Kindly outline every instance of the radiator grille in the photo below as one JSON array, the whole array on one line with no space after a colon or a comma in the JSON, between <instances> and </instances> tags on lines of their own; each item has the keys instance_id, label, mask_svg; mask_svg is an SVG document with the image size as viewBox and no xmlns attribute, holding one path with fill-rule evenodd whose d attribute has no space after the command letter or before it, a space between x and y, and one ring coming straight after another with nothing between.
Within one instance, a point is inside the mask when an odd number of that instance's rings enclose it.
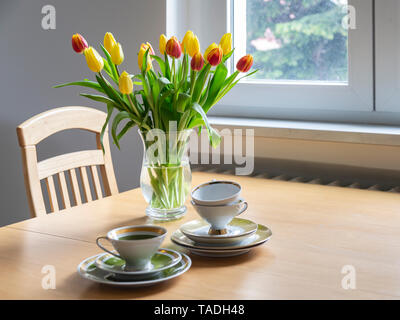
<instances>
[{"instance_id":1,"label":"radiator grille","mask_svg":"<svg viewBox=\"0 0 400 320\"><path fill-rule=\"evenodd\" d=\"M381 184L370 184L362 183L355 181L350 182L348 181L335 180L331 179L319 178L317 177L313 178L297 176L292 176L283 174L279 175L274 175L267 173L256 173L250 176L262 179L267 179L292 182L304 183L321 185L330 186L351 188L369 190L387 192L396 193L400 193L400 186L392 186ZM195 171L233 175L234 171L230 169L229 170L216 168L198 167L192 170Z\"/></svg>"}]
</instances>

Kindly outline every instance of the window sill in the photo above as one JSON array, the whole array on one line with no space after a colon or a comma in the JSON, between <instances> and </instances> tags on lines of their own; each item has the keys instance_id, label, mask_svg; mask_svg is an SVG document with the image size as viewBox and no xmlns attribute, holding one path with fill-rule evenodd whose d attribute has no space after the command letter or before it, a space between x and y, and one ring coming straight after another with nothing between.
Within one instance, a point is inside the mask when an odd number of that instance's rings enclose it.
<instances>
[{"instance_id":1,"label":"window sill","mask_svg":"<svg viewBox=\"0 0 400 320\"><path fill-rule=\"evenodd\" d=\"M263 119L233 118L224 117L209 117L209 121L215 128L220 130L224 128L237 129L255 129L254 136L259 137L293 139L323 141L350 143L379 145L396 146L400 146L400 128L396 126L357 124L347 124L285 120Z\"/></svg>"}]
</instances>

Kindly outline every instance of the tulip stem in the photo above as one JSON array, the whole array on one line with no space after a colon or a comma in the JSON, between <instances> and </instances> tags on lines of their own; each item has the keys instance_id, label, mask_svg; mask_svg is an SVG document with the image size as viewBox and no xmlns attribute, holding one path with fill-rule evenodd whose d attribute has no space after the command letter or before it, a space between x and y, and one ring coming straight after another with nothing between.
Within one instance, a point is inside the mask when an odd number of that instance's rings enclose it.
<instances>
[{"instance_id":1,"label":"tulip stem","mask_svg":"<svg viewBox=\"0 0 400 320\"><path fill-rule=\"evenodd\" d=\"M193 94L194 86L196 78L197 73L196 71L192 69L191 71L190 78L191 82L190 93L190 97Z\"/></svg>"},{"instance_id":2,"label":"tulip stem","mask_svg":"<svg viewBox=\"0 0 400 320\"><path fill-rule=\"evenodd\" d=\"M130 94L128 94L126 95L134 112L138 117L140 120L140 113L139 115L138 111L134 105L130 96Z\"/></svg>"},{"instance_id":3,"label":"tulip stem","mask_svg":"<svg viewBox=\"0 0 400 320\"><path fill-rule=\"evenodd\" d=\"M172 77L174 86L176 86L176 76L175 63L175 59L173 56L172 61L172 73L173 71Z\"/></svg>"},{"instance_id":4,"label":"tulip stem","mask_svg":"<svg viewBox=\"0 0 400 320\"><path fill-rule=\"evenodd\" d=\"M115 65L116 71L118 76L118 80L120 77L120 73L117 65Z\"/></svg>"}]
</instances>

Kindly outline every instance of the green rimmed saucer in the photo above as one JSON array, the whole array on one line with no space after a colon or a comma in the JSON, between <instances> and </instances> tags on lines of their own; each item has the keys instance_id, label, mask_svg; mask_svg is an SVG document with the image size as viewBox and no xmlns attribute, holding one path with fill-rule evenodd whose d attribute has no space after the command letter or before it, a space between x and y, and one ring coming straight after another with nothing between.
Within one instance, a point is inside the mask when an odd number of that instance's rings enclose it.
<instances>
[{"instance_id":1,"label":"green rimmed saucer","mask_svg":"<svg viewBox=\"0 0 400 320\"><path fill-rule=\"evenodd\" d=\"M176 244L189 250L193 253L200 255L212 257L226 257L238 255L249 252L253 248L262 244L269 240L272 235L271 230L267 227L263 225L259 224L258 228L256 233L247 239L240 243L228 245L227 244L223 245L200 244L195 242L188 238L179 230L174 232L171 237L171 241Z\"/></svg>"},{"instance_id":2,"label":"green rimmed saucer","mask_svg":"<svg viewBox=\"0 0 400 320\"><path fill-rule=\"evenodd\" d=\"M188 238L198 243L207 244L217 244L217 245L238 243L248 238L252 235L256 233L258 225L252 221L247 219L238 218L234 218L227 226L227 233L222 235L212 235L208 234L210 226L206 221L201 219L195 220L190 221L184 224L180 227L180 231Z\"/></svg>"},{"instance_id":3,"label":"green rimmed saucer","mask_svg":"<svg viewBox=\"0 0 400 320\"><path fill-rule=\"evenodd\" d=\"M174 266L183 258L180 253L174 250L164 248L160 248L153 256L151 260L150 268L145 270L133 271L126 271L124 267L125 267L125 261L112 255L108 253L101 254L96 260L95 263L97 267L105 271L112 272L119 276L123 276L129 278L141 278L150 277L154 274Z\"/></svg>"},{"instance_id":4,"label":"green rimmed saucer","mask_svg":"<svg viewBox=\"0 0 400 320\"><path fill-rule=\"evenodd\" d=\"M147 279L143 280L122 279L114 276L116 275L111 272L105 271L97 267L95 263L100 254L87 258L78 265L77 270L81 277L99 283L118 286L141 287L154 285L171 279L179 276L186 272L191 266L191 259L186 255L182 253L182 259L174 266L159 272Z\"/></svg>"}]
</instances>

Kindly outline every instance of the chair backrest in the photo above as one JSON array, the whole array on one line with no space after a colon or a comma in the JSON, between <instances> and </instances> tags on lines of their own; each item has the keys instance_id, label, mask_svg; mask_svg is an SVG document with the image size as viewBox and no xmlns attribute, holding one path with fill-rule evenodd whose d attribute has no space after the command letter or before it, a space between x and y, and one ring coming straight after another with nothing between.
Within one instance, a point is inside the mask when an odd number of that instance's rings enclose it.
<instances>
[{"instance_id":1,"label":"chair backrest","mask_svg":"<svg viewBox=\"0 0 400 320\"><path fill-rule=\"evenodd\" d=\"M110 151L108 134L108 130L105 131L103 138L104 154L101 147L100 133L107 116L104 112L91 108L76 106L69 106L50 110L34 116L17 127L17 133L22 155L24 178L30 210L33 217L47 214L41 184L41 180L45 181L49 202L50 212L55 212L96 199L102 198L103 194L97 169L99 167L104 189L104 195L107 196L118 193L118 188L116 182ZM88 150L64 154L38 162L36 145L44 139L55 133L68 129L79 129L89 131L96 134L97 145L95 150ZM57 199L56 182L57 181L62 207ZM91 182L95 197L92 196L89 175ZM86 174L89 168L90 174ZM67 185L69 181L69 193ZM72 201L69 199L72 194Z\"/></svg>"}]
</instances>

